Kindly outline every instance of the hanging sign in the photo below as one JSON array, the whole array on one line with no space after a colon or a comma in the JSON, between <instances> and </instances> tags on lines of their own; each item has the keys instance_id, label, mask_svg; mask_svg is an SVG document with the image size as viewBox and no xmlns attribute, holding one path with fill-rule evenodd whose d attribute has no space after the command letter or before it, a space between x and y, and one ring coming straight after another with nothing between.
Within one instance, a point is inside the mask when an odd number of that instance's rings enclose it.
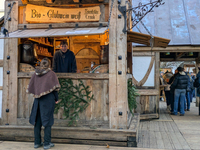
<instances>
[{"instance_id":1,"label":"hanging sign","mask_svg":"<svg viewBox=\"0 0 200 150\"><path fill-rule=\"evenodd\" d=\"M88 21L99 21L101 12L100 13L100 8L99 6L83 8L75 8L67 9L51 7L38 6L29 4L27 4L26 9L26 21L29 22L48 23L58 23L69 22Z\"/></svg>"}]
</instances>

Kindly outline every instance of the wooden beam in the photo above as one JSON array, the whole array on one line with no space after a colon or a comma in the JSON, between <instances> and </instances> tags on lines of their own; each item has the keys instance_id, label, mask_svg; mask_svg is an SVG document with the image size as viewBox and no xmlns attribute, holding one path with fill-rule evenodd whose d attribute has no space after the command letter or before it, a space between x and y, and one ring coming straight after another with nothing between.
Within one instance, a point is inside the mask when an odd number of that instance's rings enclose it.
<instances>
[{"instance_id":1,"label":"wooden beam","mask_svg":"<svg viewBox=\"0 0 200 150\"><path fill-rule=\"evenodd\" d=\"M74 1L68 0L55 0L55 2L53 3L47 3L46 0L29 0L29 2L27 3L35 5L51 6L58 6L56 7L61 6L73 5L74 6L75 4L80 3L80 0L79 1L79 3L78 0L72 0ZM107 4L109 3L108 0L104 0L101 2L98 0L82 0L81 6L82 5L84 4L85 5L91 6L91 4L95 4L97 5L102 3Z\"/></svg>"},{"instance_id":2,"label":"wooden beam","mask_svg":"<svg viewBox=\"0 0 200 150\"><path fill-rule=\"evenodd\" d=\"M138 89L137 93L140 95L158 95L159 94L159 90L155 89Z\"/></svg>"},{"instance_id":3,"label":"wooden beam","mask_svg":"<svg viewBox=\"0 0 200 150\"><path fill-rule=\"evenodd\" d=\"M150 46L150 42L151 36L147 34L140 33L132 31L128 31L127 34L127 38L128 36L127 40L128 42L132 42L142 44L146 44L144 45ZM154 47L167 47L169 42L171 41L168 39L166 39L159 37L154 36Z\"/></svg>"},{"instance_id":4,"label":"wooden beam","mask_svg":"<svg viewBox=\"0 0 200 150\"><path fill-rule=\"evenodd\" d=\"M94 39L75 39L73 40L73 44L84 43L100 43L101 41L101 39L100 38L96 38Z\"/></svg>"},{"instance_id":5,"label":"wooden beam","mask_svg":"<svg viewBox=\"0 0 200 150\"><path fill-rule=\"evenodd\" d=\"M167 48L163 48L155 47L152 49L152 51L157 52L199 52L200 50L200 46L168 46ZM149 47L133 47L133 52L147 52L151 51L151 48Z\"/></svg>"},{"instance_id":6,"label":"wooden beam","mask_svg":"<svg viewBox=\"0 0 200 150\"><path fill-rule=\"evenodd\" d=\"M116 63L117 59L116 42L117 32L116 34L117 26L116 28L117 11L117 7L115 2L112 10L110 23L109 32L109 42L113 44L109 44L109 127L112 128L118 128L118 123L117 106L117 95L116 97L117 89L117 82L116 84L117 76L117 65ZM109 1L109 6L111 6L111 1Z\"/></svg>"},{"instance_id":7,"label":"wooden beam","mask_svg":"<svg viewBox=\"0 0 200 150\"><path fill-rule=\"evenodd\" d=\"M78 58L79 59L99 59L99 56L94 55L90 55L88 56L76 56L75 55L76 59Z\"/></svg>"},{"instance_id":8,"label":"wooden beam","mask_svg":"<svg viewBox=\"0 0 200 150\"><path fill-rule=\"evenodd\" d=\"M169 61L195 61L197 59L195 58L181 58L177 59L171 58L160 58L160 61L166 61L164 62Z\"/></svg>"},{"instance_id":9,"label":"wooden beam","mask_svg":"<svg viewBox=\"0 0 200 150\"><path fill-rule=\"evenodd\" d=\"M18 27L18 29L22 30L22 28L23 30L25 25L27 29L47 29L49 28L49 24L19 24ZM107 22L79 22L78 25L78 27L99 27L100 25L100 23L102 23L102 26L105 27L106 27L108 23ZM75 28L75 27L77 23L52 23L51 26L52 24L52 28Z\"/></svg>"},{"instance_id":10,"label":"wooden beam","mask_svg":"<svg viewBox=\"0 0 200 150\"><path fill-rule=\"evenodd\" d=\"M186 54L185 52L181 52L181 53L177 55L175 59L176 59L176 60L180 58Z\"/></svg>"},{"instance_id":11,"label":"wooden beam","mask_svg":"<svg viewBox=\"0 0 200 150\"><path fill-rule=\"evenodd\" d=\"M3 66L4 70L3 75L3 86L2 111L2 122L3 124L16 125L17 121L17 110L18 86L17 79L18 59L18 39L5 39L4 42L4 61ZM5 26L6 29L10 32L17 30L18 20L18 1L11 1L16 3L13 6L11 16L11 21L8 21ZM10 7L8 7L8 3L10 3L10 1L5 1L5 12L7 12L10 10ZM9 109L9 113L6 113L5 109ZM9 54L10 58L11 59L5 59ZM5 14L5 18L7 18L7 13ZM7 71L10 71L10 74L7 74Z\"/></svg>"},{"instance_id":12,"label":"wooden beam","mask_svg":"<svg viewBox=\"0 0 200 150\"><path fill-rule=\"evenodd\" d=\"M64 78L68 79L66 78L75 79L91 79L98 80L103 79L101 80L109 79L109 74L105 73L56 73L57 77L60 78ZM26 73L28 72L18 72L17 77L20 78L31 78L31 77L34 73L35 72Z\"/></svg>"},{"instance_id":13,"label":"wooden beam","mask_svg":"<svg viewBox=\"0 0 200 150\"><path fill-rule=\"evenodd\" d=\"M157 52L155 54L155 76L154 81L155 79L154 83L155 81L155 89L158 91L160 91L160 54L161 53ZM156 105L154 104L156 108L157 117L156 118L160 117L159 116L160 111L159 104L160 101L159 96L159 92L156 97Z\"/></svg>"},{"instance_id":14,"label":"wooden beam","mask_svg":"<svg viewBox=\"0 0 200 150\"><path fill-rule=\"evenodd\" d=\"M66 139L93 140L113 141L123 142L127 142L127 137L130 136L136 136L136 129L131 130L125 129L101 129L99 128L95 129L75 127L52 127L52 138L62 139ZM0 126L0 134L1 132L0 138L5 137L12 137L14 140L15 138L16 137L34 137L33 130L33 126Z\"/></svg>"},{"instance_id":15,"label":"wooden beam","mask_svg":"<svg viewBox=\"0 0 200 150\"><path fill-rule=\"evenodd\" d=\"M140 120L144 120L149 119L158 118L160 116L156 113L154 114L141 114L140 116Z\"/></svg>"},{"instance_id":16,"label":"wooden beam","mask_svg":"<svg viewBox=\"0 0 200 150\"><path fill-rule=\"evenodd\" d=\"M1 60L0 61L0 67L3 67L3 62L5 61Z\"/></svg>"},{"instance_id":17,"label":"wooden beam","mask_svg":"<svg viewBox=\"0 0 200 150\"><path fill-rule=\"evenodd\" d=\"M154 56L155 54L155 52L133 52L133 54L132 52L133 56Z\"/></svg>"},{"instance_id":18,"label":"wooden beam","mask_svg":"<svg viewBox=\"0 0 200 150\"><path fill-rule=\"evenodd\" d=\"M101 11L100 20L98 21L103 22L107 21L105 19L105 15L106 9L105 11L106 8L104 4L100 4L99 7L100 5L100 13Z\"/></svg>"},{"instance_id":19,"label":"wooden beam","mask_svg":"<svg viewBox=\"0 0 200 150\"><path fill-rule=\"evenodd\" d=\"M124 19L118 19L117 15L121 15L121 13L118 9L118 5L117 1L114 1L111 17L109 31L109 44L109 56L109 118L110 128L120 128L124 129L127 128L127 113L128 109L127 98L127 80L126 76L127 68L127 33L123 33L122 31L124 27ZM121 6L125 5L125 1L121 1ZM123 58L120 60L118 60L118 56L120 56ZM118 74L118 71L121 71L121 74ZM109 5L111 6L111 1L109 1L110 3Z\"/></svg>"}]
</instances>

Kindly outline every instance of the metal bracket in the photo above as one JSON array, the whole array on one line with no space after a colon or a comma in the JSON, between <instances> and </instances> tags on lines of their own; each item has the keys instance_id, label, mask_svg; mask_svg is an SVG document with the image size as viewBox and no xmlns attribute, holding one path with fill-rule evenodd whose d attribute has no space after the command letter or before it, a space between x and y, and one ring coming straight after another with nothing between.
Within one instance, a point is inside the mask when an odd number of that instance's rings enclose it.
<instances>
[{"instance_id":1,"label":"metal bracket","mask_svg":"<svg viewBox=\"0 0 200 150\"><path fill-rule=\"evenodd\" d=\"M122 60L122 56L118 56L118 60Z\"/></svg>"},{"instance_id":2,"label":"metal bracket","mask_svg":"<svg viewBox=\"0 0 200 150\"><path fill-rule=\"evenodd\" d=\"M76 22L74 30L76 30L79 26L78 22L77 24Z\"/></svg>"},{"instance_id":3,"label":"metal bracket","mask_svg":"<svg viewBox=\"0 0 200 150\"><path fill-rule=\"evenodd\" d=\"M127 19L126 14L126 6L122 6L118 5L118 8L120 12L121 12L124 17L124 27L122 31L124 32L122 33L126 33L126 28L127 24L126 17Z\"/></svg>"},{"instance_id":4,"label":"metal bracket","mask_svg":"<svg viewBox=\"0 0 200 150\"><path fill-rule=\"evenodd\" d=\"M49 28L47 29L52 29L52 24L49 24Z\"/></svg>"},{"instance_id":5,"label":"metal bracket","mask_svg":"<svg viewBox=\"0 0 200 150\"><path fill-rule=\"evenodd\" d=\"M122 116L123 113L121 112L119 112L119 116Z\"/></svg>"},{"instance_id":6,"label":"metal bracket","mask_svg":"<svg viewBox=\"0 0 200 150\"><path fill-rule=\"evenodd\" d=\"M99 28L102 28L103 26L103 24L101 23L99 23Z\"/></svg>"},{"instance_id":7,"label":"metal bracket","mask_svg":"<svg viewBox=\"0 0 200 150\"><path fill-rule=\"evenodd\" d=\"M8 32L8 31L5 27L1 27L1 33L3 33L5 37L9 35Z\"/></svg>"},{"instance_id":8,"label":"metal bracket","mask_svg":"<svg viewBox=\"0 0 200 150\"><path fill-rule=\"evenodd\" d=\"M27 28L27 26L25 24L23 30L26 30Z\"/></svg>"},{"instance_id":9,"label":"metal bracket","mask_svg":"<svg viewBox=\"0 0 200 150\"><path fill-rule=\"evenodd\" d=\"M122 75L122 71L118 71L118 75Z\"/></svg>"}]
</instances>

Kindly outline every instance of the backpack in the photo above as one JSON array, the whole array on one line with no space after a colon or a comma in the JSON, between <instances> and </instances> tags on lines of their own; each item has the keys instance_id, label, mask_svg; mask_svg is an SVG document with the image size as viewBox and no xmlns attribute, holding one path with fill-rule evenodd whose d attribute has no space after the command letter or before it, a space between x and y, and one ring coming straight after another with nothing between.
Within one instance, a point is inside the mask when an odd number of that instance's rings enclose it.
<instances>
[{"instance_id":1,"label":"backpack","mask_svg":"<svg viewBox=\"0 0 200 150\"><path fill-rule=\"evenodd\" d=\"M199 77L197 77L194 81L193 86L197 88L200 86L199 79Z\"/></svg>"}]
</instances>

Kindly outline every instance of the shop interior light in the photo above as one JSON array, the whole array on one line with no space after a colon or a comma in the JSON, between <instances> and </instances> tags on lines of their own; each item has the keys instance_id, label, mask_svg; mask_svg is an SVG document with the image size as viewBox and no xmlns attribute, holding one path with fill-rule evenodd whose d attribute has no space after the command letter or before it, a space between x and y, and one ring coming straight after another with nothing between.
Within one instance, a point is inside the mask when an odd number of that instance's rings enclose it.
<instances>
[{"instance_id":1,"label":"shop interior light","mask_svg":"<svg viewBox=\"0 0 200 150\"><path fill-rule=\"evenodd\" d=\"M170 55L170 52L166 52L165 55Z\"/></svg>"},{"instance_id":2,"label":"shop interior light","mask_svg":"<svg viewBox=\"0 0 200 150\"><path fill-rule=\"evenodd\" d=\"M86 38L88 38L88 35L85 35Z\"/></svg>"},{"instance_id":3,"label":"shop interior light","mask_svg":"<svg viewBox=\"0 0 200 150\"><path fill-rule=\"evenodd\" d=\"M193 52L189 52L189 56L193 56Z\"/></svg>"}]
</instances>

